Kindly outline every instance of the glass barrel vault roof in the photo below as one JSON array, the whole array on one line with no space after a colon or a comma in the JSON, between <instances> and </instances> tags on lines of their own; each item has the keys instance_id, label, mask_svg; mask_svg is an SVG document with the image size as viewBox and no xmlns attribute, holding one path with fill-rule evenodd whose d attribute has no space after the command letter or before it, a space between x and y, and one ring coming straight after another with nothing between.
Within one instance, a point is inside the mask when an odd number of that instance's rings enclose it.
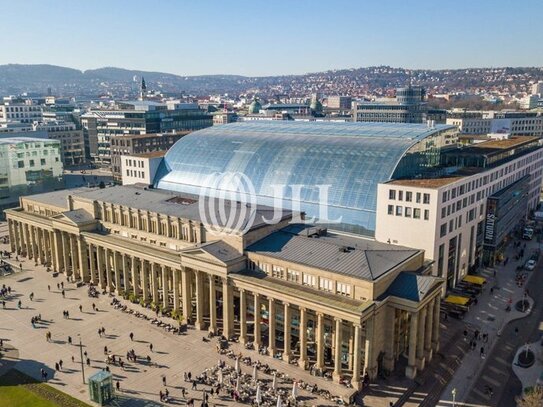
<instances>
[{"instance_id":1,"label":"glass barrel vault roof","mask_svg":"<svg viewBox=\"0 0 543 407\"><path fill-rule=\"evenodd\" d=\"M209 176L216 172L241 172L251 180L257 195L258 204L274 206L274 185L300 185L300 208L310 217L319 215L319 185L329 185L327 201L328 219L341 218L341 226L335 227L363 234L374 234L377 185L390 179L399 161L408 149L422 139L451 126L437 125L433 128L420 124L386 123L345 123L278 121L235 123L207 128L192 133L179 140L166 154L155 178L155 187L175 191L199 194L202 187L208 187ZM292 209L292 188L283 188L282 200L285 208Z\"/></svg>"}]
</instances>

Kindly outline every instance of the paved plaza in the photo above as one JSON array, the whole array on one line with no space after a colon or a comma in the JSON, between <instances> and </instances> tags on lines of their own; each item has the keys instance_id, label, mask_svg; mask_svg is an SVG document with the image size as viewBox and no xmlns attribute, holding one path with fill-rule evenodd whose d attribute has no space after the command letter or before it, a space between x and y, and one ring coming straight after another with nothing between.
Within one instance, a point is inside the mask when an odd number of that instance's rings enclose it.
<instances>
[{"instance_id":1,"label":"paved plaza","mask_svg":"<svg viewBox=\"0 0 543 407\"><path fill-rule=\"evenodd\" d=\"M112 299L109 295L102 295L98 298L88 298L86 286L78 288L67 282L63 274L55 278L41 266L35 266L32 261L22 257L17 263L13 257L10 261L19 270L19 262L24 270L0 279L0 283L12 287L12 294L6 302L6 308L0 311L0 337L9 349L14 348L8 355L16 364L16 368L39 380L41 367L49 372L50 384L75 397L88 401L87 388L82 382L79 340L91 361L89 368L85 363L85 378L106 366L104 348L112 355L121 356L125 363L124 370L119 366L109 365L115 381L120 381L121 393L140 400L129 405L147 405L146 400L159 403L159 391L168 389L173 404L184 404L187 399L194 398L197 406L202 398L202 390L209 387L200 385L196 391L191 390L191 383L184 382L184 373L189 372L194 376L216 365L220 359L233 366L234 360L216 352L216 340L202 341L203 331L191 330L185 335L175 335L144 320L115 308L110 303ZM321 378L315 377L295 366L243 349L240 344L233 344L229 347L237 354L241 353L270 366L290 377L328 390L335 395L347 397L353 390ZM300 390L298 399L302 405L335 405L335 402L319 398L304 390ZM233 399L222 393L220 398L212 398L209 402L214 405L234 405ZM132 348L139 357L137 363L126 362L126 352ZM41 314L43 322L32 328L31 317ZM259 381L271 382L272 376L259 372ZM286 392L291 392L292 384L282 384L279 380L279 386ZM242 373L252 374L252 367L241 364ZM63 370L55 373L55 364L63 360ZM65 298L56 286L64 281ZM0 236L6 235L6 227L4 223L0 228ZM139 305L129 304L135 311L144 311ZM186 387L188 395L183 399L181 387ZM48 330L53 336L49 343L45 337ZM99 336L98 331L103 326L107 334ZM143 360L148 354L151 358L151 365ZM63 318L63 311L68 311L70 318ZM0 250L8 250L8 245L0 245ZM20 310L16 304L19 300L23 303ZM167 381L167 388L162 382L164 375ZM33 302L29 298L30 292L34 294ZM129 336L131 332L135 335L132 342ZM93 302L98 310L93 311ZM148 346L153 343L153 352ZM71 336L72 346L68 343Z\"/></svg>"}]
</instances>

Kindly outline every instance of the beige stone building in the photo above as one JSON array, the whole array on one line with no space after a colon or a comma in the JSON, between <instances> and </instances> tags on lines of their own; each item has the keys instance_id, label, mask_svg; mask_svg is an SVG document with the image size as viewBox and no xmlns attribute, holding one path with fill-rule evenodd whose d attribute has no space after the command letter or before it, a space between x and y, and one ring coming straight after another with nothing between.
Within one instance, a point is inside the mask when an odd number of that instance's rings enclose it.
<instances>
[{"instance_id":1,"label":"beige stone building","mask_svg":"<svg viewBox=\"0 0 543 407\"><path fill-rule=\"evenodd\" d=\"M292 223L292 213L285 211L278 224L268 224L263 219L271 218L272 208L257 206L253 225L245 231L231 230L217 232L217 225L209 225L200 215L198 198L192 196L134 186L118 186L104 189L83 189L59 191L21 198L20 207L6 211L12 250L69 277L75 282L91 283L115 294L131 293L146 303L181 312L188 324L267 348L268 353L299 364L300 368L349 380L357 388L365 372L373 379L378 373L394 369L399 359L404 357L407 377L415 377L439 347L439 322L442 279L426 274L430 267L422 251ZM240 206L235 201L227 206Z\"/></svg>"}]
</instances>

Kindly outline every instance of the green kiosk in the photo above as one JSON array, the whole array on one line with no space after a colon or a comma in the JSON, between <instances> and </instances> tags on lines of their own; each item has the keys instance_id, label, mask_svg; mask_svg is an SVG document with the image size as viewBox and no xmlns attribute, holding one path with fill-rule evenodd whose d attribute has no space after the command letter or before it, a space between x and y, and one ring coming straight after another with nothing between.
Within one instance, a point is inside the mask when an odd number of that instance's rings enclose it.
<instances>
[{"instance_id":1,"label":"green kiosk","mask_svg":"<svg viewBox=\"0 0 543 407\"><path fill-rule=\"evenodd\" d=\"M113 385L112 374L109 372L103 370L98 372L89 378L89 390L90 400L99 404L104 405L113 400L114 396L114 389Z\"/></svg>"}]
</instances>

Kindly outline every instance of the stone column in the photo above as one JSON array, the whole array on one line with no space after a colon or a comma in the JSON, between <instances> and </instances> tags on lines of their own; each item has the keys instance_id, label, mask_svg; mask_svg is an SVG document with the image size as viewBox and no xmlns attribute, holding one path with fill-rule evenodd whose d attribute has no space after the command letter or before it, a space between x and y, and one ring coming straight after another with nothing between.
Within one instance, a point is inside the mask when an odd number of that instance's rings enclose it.
<instances>
[{"instance_id":1,"label":"stone column","mask_svg":"<svg viewBox=\"0 0 543 407\"><path fill-rule=\"evenodd\" d=\"M301 368L305 369L307 364L307 312L304 307L300 307L300 318L299 337L300 355L298 363Z\"/></svg>"},{"instance_id":2,"label":"stone column","mask_svg":"<svg viewBox=\"0 0 543 407\"><path fill-rule=\"evenodd\" d=\"M36 232L36 228L32 226L31 227L29 234L30 233L31 242L32 250L32 257L35 262L38 262L38 249Z\"/></svg>"},{"instance_id":3,"label":"stone column","mask_svg":"<svg viewBox=\"0 0 543 407\"><path fill-rule=\"evenodd\" d=\"M169 301L168 294L169 296L168 281L167 270L166 266L162 265L161 264L162 274L162 282L163 302L163 309L166 309L165 310L169 308Z\"/></svg>"},{"instance_id":4,"label":"stone column","mask_svg":"<svg viewBox=\"0 0 543 407\"><path fill-rule=\"evenodd\" d=\"M348 336L348 370L352 370L353 368L353 362L354 342L354 338L353 327L350 323L348 326L349 333Z\"/></svg>"},{"instance_id":5,"label":"stone column","mask_svg":"<svg viewBox=\"0 0 543 407\"><path fill-rule=\"evenodd\" d=\"M98 279L98 283L101 288L101 289L105 289L105 284L103 272L103 249L99 246L96 247L97 257L97 263Z\"/></svg>"},{"instance_id":6,"label":"stone column","mask_svg":"<svg viewBox=\"0 0 543 407\"><path fill-rule=\"evenodd\" d=\"M133 292L136 297L140 295L140 291L138 274L137 269L137 260L133 255L131 258L131 268L132 282L132 286Z\"/></svg>"},{"instance_id":7,"label":"stone column","mask_svg":"<svg viewBox=\"0 0 543 407\"><path fill-rule=\"evenodd\" d=\"M426 330L425 324L426 320L426 307L419 310L418 326L417 339L417 349L416 353L417 359L417 367L421 372L424 368L425 364L424 343L425 342L424 338Z\"/></svg>"},{"instance_id":8,"label":"stone column","mask_svg":"<svg viewBox=\"0 0 543 407\"><path fill-rule=\"evenodd\" d=\"M55 252L54 254L55 258L56 267L54 271L56 272L60 272L65 269L65 264L63 261L63 252L62 241L59 230L58 232L56 229L53 233Z\"/></svg>"},{"instance_id":9,"label":"stone column","mask_svg":"<svg viewBox=\"0 0 543 407\"><path fill-rule=\"evenodd\" d=\"M239 320L240 328L240 336L239 338L241 343L244 344L247 342L247 313L246 292L243 288L239 290L240 305L239 310L240 308L240 316Z\"/></svg>"},{"instance_id":10,"label":"stone column","mask_svg":"<svg viewBox=\"0 0 543 407\"><path fill-rule=\"evenodd\" d=\"M49 241L50 251L49 255L51 262L51 267L54 273L58 271L57 254L58 249L56 246L54 238L54 231L50 231L48 232L49 236Z\"/></svg>"},{"instance_id":11,"label":"stone column","mask_svg":"<svg viewBox=\"0 0 543 407\"><path fill-rule=\"evenodd\" d=\"M284 303L284 336L283 334L284 339L283 360L290 363L291 349L291 327L292 323L291 318L291 311L289 303Z\"/></svg>"},{"instance_id":12,"label":"stone column","mask_svg":"<svg viewBox=\"0 0 543 407\"><path fill-rule=\"evenodd\" d=\"M269 355L273 357L276 352L276 318L275 301L273 298L269 298L268 309L269 329L268 335L269 339L268 350Z\"/></svg>"},{"instance_id":13,"label":"stone column","mask_svg":"<svg viewBox=\"0 0 543 407\"><path fill-rule=\"evenodd\" d=\"M317 313L317 326L316 339L317 355L316 368L320 369L324 369L324 350L325 346L324 339L324 315L321 313Z\"/></svg>"},{"instance_id":14,"label":"stone column","mask_svg":"<svg viewBox=\"0 0 543 407\"><path fill-rule=\"evenodd\" d=\"M387 319L385 321L384 341L385 340L384 346L385 354L383 360L383 367L390 371L394 370L395 363L396 341L396 337L397 335L395 331L396 312L406 312L395 309L391 307L388 311Z\"/></svg>"},{"instance_id":15,"label":"stone column","mask_svg":"<svg viewBox=\"0 0 543 407\"><path fill-rule=\"evenodd\" d=\"M13 221L10 219L8 219L8 229L10 245L10 250L13 252L17 251L16 250L16 239L13 226Z\"/></svg>"},{"instance_id":16,"label":"stone column","mask_svg":"<svg viewBox=\"0 0 543 407\"><path fill-rule=\"evenodd\" d=\"M172 280L173 302L173 309L179 311L181 303L180 295L179 290L179 275L180 271L176 269L172 268ZM192 317L192 287L190 287L190 278L188 278L189 285L186 287L189 289L189 293L187 297L188 303L187 308L183 310L183 315L186 319L188 324L188 320ZM183 306L187 305L184 302ZM188 312L189 315L184 315ZM185 289L184 285L182 289ZM185 276L186 278L190 276Z\"/></svg>"},{"instance_id":17,"label":"stone column","mask_svg":"<svg viewBox=\"0 0 543 407\"><path fill-rule=\"evenodd\" d=\"M69 251L68 240L68 236L65 232L61 232L62 234L63 259L64 263L64 272L66 276L70 276L72 273L70 262Z\"/></svg>"},{"instance_id":18,"label":"stone column","mask_svg":"<svg viewBox=\"0 0 543 407\"><path fill-rule=\"evenodd\" d=\"M151 269L152 283L152 290L153 302L154 302L157 307L159 303L158 288L158 279L157 275L159 266L155 263L152 263L150 269Z\"/></svg>"},{"instance_id":19,"label":"stone column","mask_svg":"<svg viewBox=\"0 0 543 407\"><path fill-rule=\"evenodd\" d=\"M79 260L76 236L71 234L69 236L70 250L70 254L72 266L72 274L74 281L80 279Z\"/></svg>"},{"instance_id":20,"label":"stone column","mask_svg":"<svg viewBox=\"0 0 543 407\"><path fill-rule=\"evenodd\" d=\"M432 345L434 353L439 351L439 347L440 341L439 337L440 333L440 301L439 297L434 298L433 319L433 323L432 330L433 328L432 339Z\"/></svg>"},{"instance_id":21,"label":"stone column","mask_svg":"<svg viewBox=\"0 0 543 407\"><path fill-rule=\"evenodd\" d=\"M27 258L31 259L33 254L32 251L31 243L30 238L29 227L27 224L23 224L24 235L26 254Z\"/></svg>"},{"instance_id":22,"label":"stone column","mask_svg":"<svg viewBox=\"0 0 543 407\"><path fill-rule=\"evenodd\" d=\"M234 334L233 325L233 294L232 287L229 283L226 276L222 279L223 283L223 334L226 338L230 338Z\"/></svg>"},{"instance_id":23,"label":"stone column","mask_svg":"<svg viewBox=\"0 0 543 407\"><path fill-rule=\"evenodd\" d=\"M354 328L354 340L353 345L354 349L353 354L353 373L351 383L355 389L360 389L360 384L361 348L361 326L355 323Z\"/></svg>"},{"instance_id":24,"label":"stone column","mask_svg":"<svg viewBox=\"0 0 543 407\"><path fill-rule=\"evenodd\" d=\"M118 258L122 255L116 251L113 251L113 264L115 276L115 288L116 292L118 295L122 294L121 279L121 264L123 260L121 256L120 262Z\"/></svg>"},{"instance_id":25,"label":"stone column","mask_svg":"<svg viewBox=\"0 0 543 407\"><path fill-rule=\"evenodd\" d=\"M45 248L44 250L45 242L45 238L43 232L41 228L35 228L36 233L36 237L38 256L38 260L41 265L45 264Z\"/></svg>"},{"instance_id":26,"label":"stone column","mask_svg":"<svg viewBox=\"0 0 543 407\"><path fill-rule=\"evenodd\" d=\"M260 301L259 294L255 293L254 294L254 346L257 352L262 343L261 340L261 314Z\"/></svg>"},{"instance_id":27,"label":"stone column","mask_svg":"<svg viewBox=\"0 0 543 407\"><path fill-rule=\"evenodd\" d=\"M150 271L149 262L145 260L142 260L141 263L142 286L142 291L143 301L147 304L149 301L149 274L148 274Z\"/></svg>"},{"instance_id":28,"label":"stone column","mask_svg":"<svg viewBox=\"0 0 543 407\"><path fill-rule=\"evenodd\" d=\"M181 272L182 298L182 303L183 313L187 321L192 319L192 284L190 276L191 271L189 271L184 266ZM174 288L174 304L176 300L179 305L179 295L177 293L177 301L175 298L175 286ZM178 277L176 277L177 285L174 281L174 286L178 285L177 286L177 292L179 293L179 285L178 281ZM174 271L174 273L179 273L179 271Z\"/></svg>"},{"instance_id":29,"label":"stone column","mask_svg":"<svg viewBox=\"0 0 543 407\"><path fill-rule=\"evenodd\" d=\"M104 259L105 263L106 275L107 284L109 292L113 292L114 291L113 287L114 279L112 274L111 265L111 261L110 254L112 253L111 249L104 249Z\"/></svg>"},{"instance_id":30,"label":"stone column","mask_svg":"<svg viewBox=\"0 0 543 407\"><path fill-rule=\"evenodd\" d=\"M373 356L374 340L374 317L369 317L365 322L365 337L364 346L365 352L364 369L364 373L368 373L369 377L373 379L376 375L376 361Z\"/></svg>"},{"instance_id":31,"label":"stone column","mask_svg":"<svg viewBox=\"0 0 543 407\"><path fill-rule=\"evenodd\" d=\"M408 361L408 365L406 368L406 373L405 373L408 378L413 379L416 377L417 370L416 363L417 335L418 327L418 317L417 313L412 312L411 317L409 333L409 340Z\"/></svg>"},{"instance_id":32,"label":"stone column","mask_svg":"<svg viewBox=\"0 0 543 407\"><path fill-rule=\"evenodd\" d=\"M341 359L342 353L342 336L343 326L341 318L335 318L335 344L334 363L334 367L333 376L338 382L341 377L342 373L342 363Z\"/></svg>"},{"instance_id":33,"label":"stone column","mask_svg":"<svg viewBox=\"0 0 543 407\"><path fill-rule=\"evenodd\" d=\"M96 268L95 264L95 260L94 249L92 244L89 244L89 248L88 253L89 253L90 271L90 276L92 284L97 284Z\"/></svg>"},{"instance_id":34,"label":"stone column","mask_svg":"<svg viewBox=\"0 0 543 407\"><path fill-rule=\"evenodd\" d=\"M210 287L209 296L210 300L209 301L209 310L210 320L209 331L216 334L217 324L217 317L216 300L215 275L209 275L209 289Z\"/></svg>"},{"instance_id":35,"label":"stone column","mask_svg":"<svg viewBox=\"0 0 543 407\"><path fill-rule=\"evenodd\" d=\"M425 307L426 311L425 329L424 340L424 352L425 358L427 363L430 362L433 356L432 343L433 326L433 322L434 314L433 316L434 303L434 299Z\"/></svg>"},{"instance_id":36,"label":"stone column","mask_svg":"<svg viewBox=\"0 0 543 407\"><path fill-rule=\"evenodd\" d=\"M204 324L203 320L204 312L204 288L203 275L201 271L195 270L196 290L196 320L195 327L200 330L204 329Z\"/></svg>"},{"instance_id":37,"label":"stone column","mask_svg":"<svg viewBox=\"0 0 543 407\"><path fill-rule=\"evenodd\" d=\"M127 254L122 254L123 276L123 285L124 293L130 293L131 287L130 278L129 261L128 263L129 257Z\"/></svg>"},{"instance_id":38,"label":"stone column","mask_svg":"<svg viewBox=\"0 0 543 407\"><path fill-rule=\"evenodd\" d=\"M50 238L50 231L46 230L43 230L42 232L44 239L44 246L45 250L44 254L45 258L45 263L47 267L51 267L53 262L52 261L52 242Z\"/></svg>"},{"instance_id":39,"label":"stone column","mask_svg":"<svg viewBox=\"0 0 543 407\"><path fill-rule=\"evenodd\" d=\"M89 282L90 280L89 272L88 267L88 254L86 244L82 237L79 237L78 242L78 248L80 264L79 265L81 277L85 283Z\"/></svg>"}]
</instances>

